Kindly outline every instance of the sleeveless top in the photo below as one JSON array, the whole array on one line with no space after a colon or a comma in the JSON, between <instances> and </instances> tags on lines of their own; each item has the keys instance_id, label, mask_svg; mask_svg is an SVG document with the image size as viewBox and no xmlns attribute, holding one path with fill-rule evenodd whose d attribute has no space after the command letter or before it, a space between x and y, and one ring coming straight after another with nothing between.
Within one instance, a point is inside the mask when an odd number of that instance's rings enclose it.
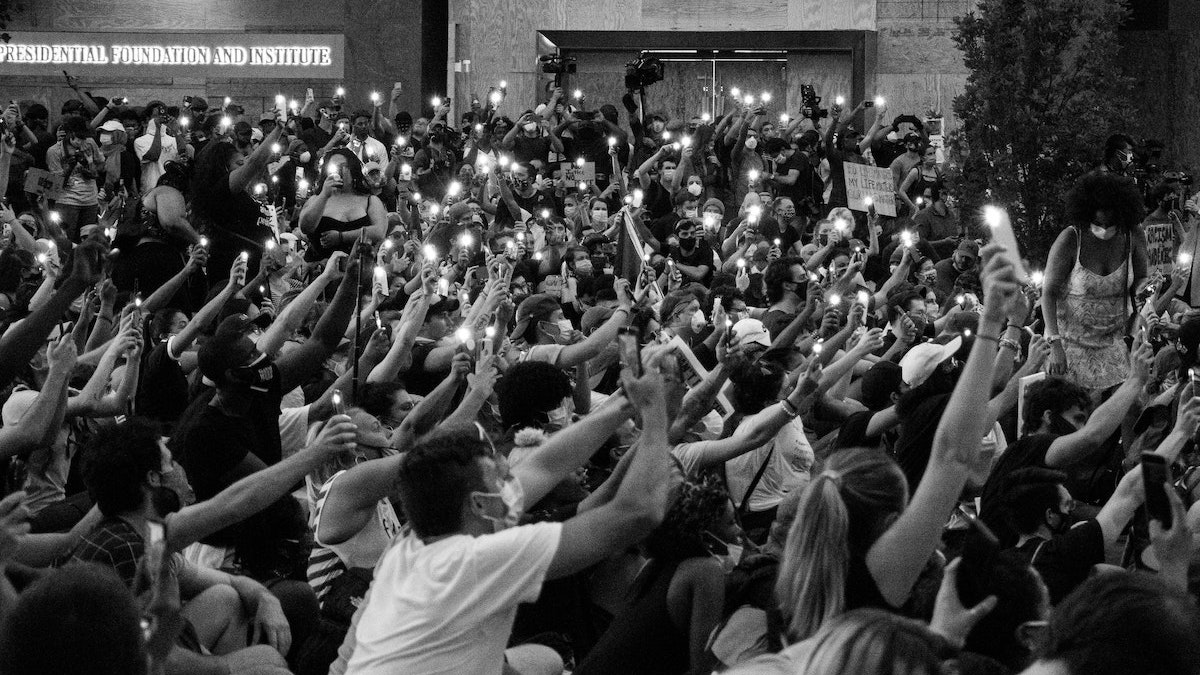
<instances>
[{"instance_id":1,"label":"sleeveless top","mask_svg":"<svg viewBox=\"0 0 1200 675\"><path fill-rule=\"evenodd\" d=\"M327 216L322 216L315 231L309 238L309 247L304 258L308 262L314 262L328 259L333 252L338 251L349 253L354 245L354 239L348 239L339 245L327 248L322 245L320 239L322 233L328 231L347 232L362 228L368 227L372 224L368 213L351 221L343 221ZM369 211L370 202L374 195L367 195L366 209Z\"/></svg>"},{"instance_id":2,"label":"sleeveless top","mask_svg":"<svg viewBox=\"0 0 1200 675\"><path fill-rule=\"evenodd\" d=\"M594 647L574 671L575 675L603 675L611 673L658 675L682 674L688 672L690 657L689 636L674 625L668 610L668 590L681 561L668 562L655 571L649 567L657 564L652 560L645 571L653 576L640 592L619 611Z\"/></svg>"},{"instance_id":3,"label":"sleeveless top","mask_svg":"<svg viewBox=\"0 0 1200 675\"><path fill-rule=\"evenodd\" d=\"M401 525L388 498L383 498L376 505L376 513L361 530L348 539L338 544L326 544L320 541L320 521L325 503L334 481L344 474L345 470L335 473L320 489L312 525L314 535L314 545L310 555L307 576L319 601L323 599L333 581L349 568L373 568L393 540L401 532Z\"/></svg>"},{"instance_id":4,"label":"sleeveless top","mask_svg":"<svg viewBox=\"0 0 1200 675\"><path fill-rule=\"evenodd\" d=\"M1080 261L1081 231L1074 227L1078 249L1067 283L1066 292L1058 308L1058 319L1068 366L1064 377L1087 389L1106 389L1118 385L1128 377L1127 349L1124 340L1126 325L1131 309L1128 293L1132 277L1131 250L1122 265L1108 275L1099 275L1086 268Z\"/></svg>"},{"instance_id":5,"label":"sleeveless top","mask_svg":"<svg viewBox=\"0 0 1200 675\"><path fill-rule=\"evenodd\" d=\"M934 168L935 178L931 180L926 177L920 166L915 167L917 173L917 177L910 188L908 196L914 200L918 196L923 196L926 189L936 187L940 189L945 181L941 169L936 166Z\"/></svg>"}]
</instances>

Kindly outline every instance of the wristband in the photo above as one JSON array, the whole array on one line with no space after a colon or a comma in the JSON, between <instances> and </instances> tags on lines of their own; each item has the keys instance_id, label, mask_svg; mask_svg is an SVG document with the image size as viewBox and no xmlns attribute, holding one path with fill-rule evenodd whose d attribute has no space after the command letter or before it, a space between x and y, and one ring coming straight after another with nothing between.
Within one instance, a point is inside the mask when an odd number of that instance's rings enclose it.
<instances>
[{"instance_id":1,"label":"wristband","mask_svg":"<svg viewBox=\"0 0 1200 675\"><path fill-rule=\"evenodd\" d=\"M1010 349L1016 352L1020 349L1019 345L1016 341L1006 338L1001 338L999 341L999 349Z\"/></svg>"},{"instance_id":2,"label":"wristband","mask_svg":"<svg viewBox=\"0 0 1200 675\"><path fill-rule=\"evenodd\" d=\"M799 414L799 410L786 398L780 401L784 413L791 419L795 419Z\"/></svg>"}]
</instances>

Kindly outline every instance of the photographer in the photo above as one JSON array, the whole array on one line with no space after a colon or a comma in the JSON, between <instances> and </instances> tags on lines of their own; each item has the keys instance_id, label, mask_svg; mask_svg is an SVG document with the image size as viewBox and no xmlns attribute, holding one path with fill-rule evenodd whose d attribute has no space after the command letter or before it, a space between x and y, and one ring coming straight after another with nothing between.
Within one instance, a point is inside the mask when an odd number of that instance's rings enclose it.
<instances>
[{"instance_id":1,"label":"photographer","mask_svg":"<svg viewBox=\"0 0 1200 675\"><path fill-rule=\"evenodd\" d=\"M51 173L63 178L63 188L55 204L63 230L72 241L78 242L81 227L97 223L99 214L97 176L103 171L104 161L100 151L90 136L87 121L81 117L72 117L64 120L62 127L64 138L47 151L47 164Z\"/></svg>"}]
</instances>

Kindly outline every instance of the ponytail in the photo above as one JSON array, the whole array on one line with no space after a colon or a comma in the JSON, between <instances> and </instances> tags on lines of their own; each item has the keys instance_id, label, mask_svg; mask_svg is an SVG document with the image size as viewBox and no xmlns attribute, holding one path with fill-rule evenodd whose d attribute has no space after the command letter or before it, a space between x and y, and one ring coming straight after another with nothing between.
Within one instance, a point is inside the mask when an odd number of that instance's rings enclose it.
<instances>
[{"instance_id":1,"label":"ponytail","mask_svg":"<svg viewBox=\"0 0 1200 675\"><path fill-rule=\"evenodd\" d=\"M848 536L849 526L849 513L838 487L839 477L827 470L805 488L796 518L791 527L777 579L776 592L780 608L786 621L789 641L797 642L810 637L829 619L842 613L845 605L845 588L850 559Z\"/></svg>"},{"instance_id":2,"label":"ponytail","mask_svg":"<svg viewBox=\"0 0 1200 675\"><path fill-rule=\"evenodd\" d=\"M785 543L776 585L776 598L787 627L788 639L794 642L810 638L830 619L846 611L846 587L852 558L864 560L871 546L887 526L887 522L904 509L908 498L904 476L894 460L879 450L859 447L842 450L828 459L825 469L801 493L798 509Z\"/></svg>"}]
</instances>

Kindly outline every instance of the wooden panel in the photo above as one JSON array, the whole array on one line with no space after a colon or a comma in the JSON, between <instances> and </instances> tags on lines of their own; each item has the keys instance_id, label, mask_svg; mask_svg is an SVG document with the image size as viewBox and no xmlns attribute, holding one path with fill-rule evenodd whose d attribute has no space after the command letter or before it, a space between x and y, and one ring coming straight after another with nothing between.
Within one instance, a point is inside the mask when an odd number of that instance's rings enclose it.
<instances>
[{"instance_id":1,"label":"wooden panel","mask_svg":"<svg viewBox=\"0 0 1200 675\"><path fill-rule=\"evenodd\" d=\"M952 109L953 98L962 92L966 81L966 74L940 74L936 73L924 75L879 73L877 77L877 93L886 97L889 119L901 114L912 114L922 118L931 108L945 116L948 129L953 129L956 125Z\"/></svg>"},{"instance_id":2,"label":"wooden panel","mask_svg":"<svg viewBox=\"0 0 1200 675\"><path fill-rule=\"evenodd\" d=\"M787 66L787 110L793 115L802 107L801 84L814 84L817 95L822 97L822 107L830 107L834 102L837 95L845 96L852 107L852 72L853 66L851 54L812 53L789 54Z\"/></svg>"},{"instance_id":3,"label":"wooden panel","mask_svg":"<svg viewBox=\"0 0 1200 675\"><path fill-rule=\"evenodd\" d=\"M878 62L880 68L892 73L967 73L960 51L953 41L954 27L952 23L940 22L886 20L880 22L878 34Z\"/></svg>"},{"instance_id":4,"label":"wooden panel","mask_svg":"<svg viewBox=\"0 0 1200 675\"><path fill-rule=\"evenodd\" d=\"M788 24L788 5L779 0L707 0L703 2L691 3L678 0L642 0L641 30L744 30L754 28L760 29L774 26L782 28Z\"/></svg>"},{"instance_id":5,"label":"wooden panel","mask_svg":"<svg viewBox=\"0 0 1200 675\"><path fill-rule=\"evenodd\" d=\"M162 0L152 3L142 0L40 0L26 4L27 12L17 12L9 29L13 31L24 29L99 32L141 31L250 30L264 29L274 32L302 31L311 32L332 29L341 30L344 24L345 0L213 0L207 2L193 2L189 0Z\"/></svg>"},{"instance_id":6,"label":"wooden panel","mask_svg":"<svg viewBox=\"0 0 1200 675\"><path fill-rule=\"evenodd\" d=\"M828 0L789 0L788 5L788 15L787 28L791 30L875 30L876 0L841 0L836 2Z\"/></svg>"},{"instance_id":7,"label":"wooden panel","mask_svg":"<svg viewBox=\"0 0 1200 675\"><path fill-rule=\"evenodd\" d=\"M559 0L566 4L564 28L571 29L602 30L644 30L641 19L643 0Z\"/></svg>"},{"instance_id":8,"label":"wooden panel","mask_svg":"<svg viewBox=\"0 0 1200 675\"><path fill-rule=\"evenodd\" d=\"M542 98L537 91L540 68L537 62L537 31L560 29L566 25L566 0L463 0L454 7L460 22L474 27L458 50L461 58L470 58L472 71L469 77L456 76L456 96L460 101L469 99L472 94L484 95L488 86L493 86L502 80L508 80L509 100L523 104Z\"/></svg>"}]
</instances>

